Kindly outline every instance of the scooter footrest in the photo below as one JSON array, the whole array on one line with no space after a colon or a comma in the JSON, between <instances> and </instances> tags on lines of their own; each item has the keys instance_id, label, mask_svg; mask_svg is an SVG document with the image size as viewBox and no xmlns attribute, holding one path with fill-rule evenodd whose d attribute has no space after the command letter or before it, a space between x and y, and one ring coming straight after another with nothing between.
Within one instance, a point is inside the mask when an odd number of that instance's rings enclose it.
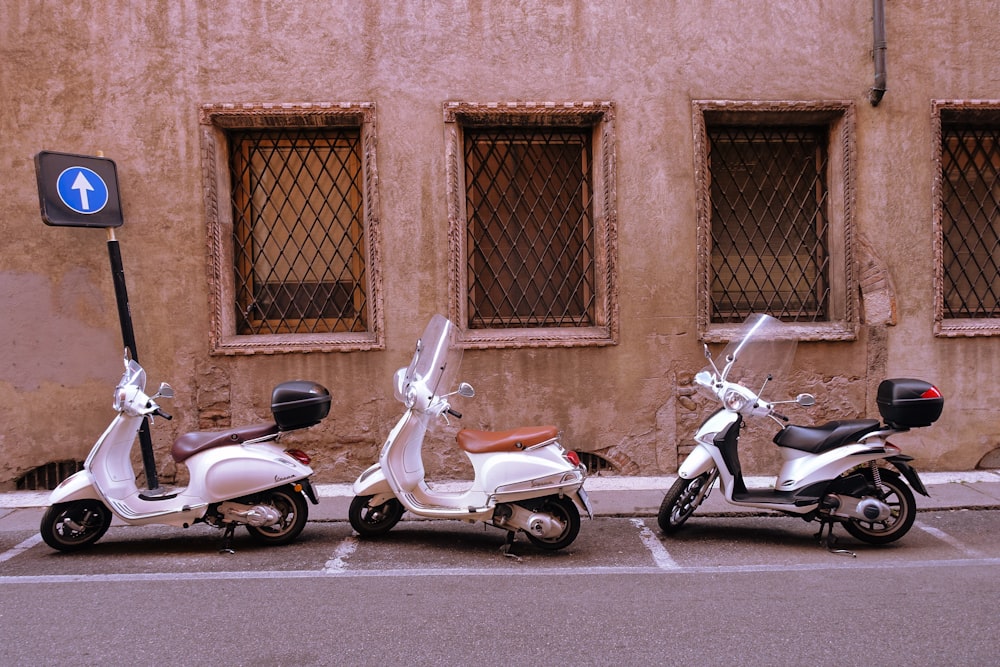
<instances>
[{"instance_id":1,"label":"scooter footrest","mask_svg":"<svg viewBox=\"0 0 1000 667\"><path fill-rule=\"evenodd\" d=\"M139 493L138 496L141 500L150 501L161 501L173 499L177 497L178 493L156 494Z\"/></svg>"},{"instance_id":2,"label":"scooter footrest","mask_svg":"<svg viewBox=\"0 0 1000 667\"><path fill-rule=\"evenodd\" d=\"M747 502L759 504L770 504L781 505L796 504L796 499L792 493L786 492L778 492L771 490L750 490L742 492L734 492L732 497L734 502Z\"/></svg>"}]
</instances>

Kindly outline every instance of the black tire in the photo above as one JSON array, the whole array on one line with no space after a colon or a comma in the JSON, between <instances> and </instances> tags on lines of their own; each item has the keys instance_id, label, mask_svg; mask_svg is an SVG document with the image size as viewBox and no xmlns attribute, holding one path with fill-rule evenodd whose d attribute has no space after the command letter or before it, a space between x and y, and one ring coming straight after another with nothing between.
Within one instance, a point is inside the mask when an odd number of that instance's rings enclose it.
<instances>
[{"instance_id":1,"label":"black tire","mask_svg":"<svg viewBox=\"0 0 1000 667\"><path fill-rule=\"evenodd\" d=\"M95 543L104 535L112 521L112 513L101 501L91 499L56 504L48 508L41 519L40 532L45 543L54 549L66 552L78 551Z\"/></svg>"},{"instance_id":2,"label":"black tire","mask_svg":"<svg viewBox=\"0 0 1000 667\"><path fill-rule=\"evenodd\" d=\"M308 520L308 504L302 493L289 486L284 486L264 492L256 497L255 503L269 505L275 508L282 516L278 523L268 526L246 526L248 533L256 543L272 546L284 545L293 541L300 535Z\"/></svg>"},{"instance_id":3,"label":"black tire","mask_svg":"<svg viewBox=\"0 0 1000 667\"><path fill-rule=\"evenodd\" d=\"M698 497L702 492L711 475L711 471L690 479L678 478L668 491L662 500L657 519L659 527L664 534L672 534L680 528L694 512L700 503Z\"/></svg>"},{"instance_id":4,"label":"black tire","mask_svg":"<svg viewBox=\"0 0 1000 667\"><path fill-rule=\"evenodd\" d=\"M351 503L348 517L351 525L358 534L365 537L381 536L393 528L400 520L404 512L403 505L395 498L391 498L374 507L369 504L374 496L356 496Z\"/></svg>"},{"instance_id":5,"label":"black tire","mask_svg":"<svg viewBox=\"0 0 1000 667\"><path fill-rule=\"evenodd\" d=\"M884 520L871 522L858 519L851 519L844 521L844 528L854 537L869 544L880 545L888 544L901 538L910 530L916 517L916 505L914 496L909 487L894 471L880 467L879 472L882 484L873 494L891 507L891 516ZM865 470L865 475L874 490L874 482L871 470Z\"/></svg>"},{"instance_id":6,"label":"black tire","mask_svg":"<svg viewBox=\"0 0 1000 667\"><path fill-rule=\"evenodd\" d=\"M579 532L581 524L580 514L573 500L566 496L552 496L542 499L541 503L528 508L535 512L549 514L563 525L563 529L558 536L542 538L525 531L525 535L534 546L544 550L555 551L566 547L575 540Z\"/></svg>"}]
</instances>

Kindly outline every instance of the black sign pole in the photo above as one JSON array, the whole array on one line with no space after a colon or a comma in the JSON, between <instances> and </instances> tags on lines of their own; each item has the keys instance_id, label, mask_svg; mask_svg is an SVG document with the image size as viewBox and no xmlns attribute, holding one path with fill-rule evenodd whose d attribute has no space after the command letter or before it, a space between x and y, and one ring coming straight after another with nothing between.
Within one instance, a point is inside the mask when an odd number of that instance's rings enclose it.
<instances>
[{"instance_id":1,"label":"black sign pole","mask_svg":"<svg viewBox=\"0 0 1000 667\"><path fill-rule=\"evenodd\" d=\"M114 283L118 312L124 345L130 352L132 359L138 360L136 345L128 298L123 265L119 245L115 235L114 228L107 228L109 258ZM139 432L140 447L148 489L152 491L159 489L159 483L148 420L144 418L141 424Z\"/></svg>"},{"instance_id":2,"label":"black sign pole","mask_svg":"<svg viewBox=\"0 0 1000 667\"><path fill-rule=\"evenodd\" d=\"M113 230L124 223L120 202L116 166L99 152L97 157L47 151L41 151L34 157L42 218L47 225L79 227L103 227L107 229L108 247L123 340L133 359L138 359L120 249ZM157 490L159 485L148 421L144 418L138 433L148 489Z\"/></svg>"}]
</instances>

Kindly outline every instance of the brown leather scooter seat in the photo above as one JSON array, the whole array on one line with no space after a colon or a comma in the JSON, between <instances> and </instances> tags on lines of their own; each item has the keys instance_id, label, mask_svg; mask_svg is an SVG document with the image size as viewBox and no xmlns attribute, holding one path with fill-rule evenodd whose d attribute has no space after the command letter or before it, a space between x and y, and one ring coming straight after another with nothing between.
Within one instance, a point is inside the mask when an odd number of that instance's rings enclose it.
<instances>
[{"instance_id":1,"label":"brown leather scooter seat","mask_svg":"<svg viewBox=\"0 0 1000 667\"><path fill-rule=\"evenodd\" d=\"M465 451L476 454L509 451L517 451L525 449L554 438L558 435L558 428L554 426L535 426L533 427L523 427L511 430L497 432L491 431L478 431L466 429L459 431L456 437L459 447Z\"/></svg>"},{"instance_id":2,"label":"brown leather scooter seat","mask_svg":"<svg viewBox=\"0 0 1000 667\"><path fill-rule=\"evenodd\" d=\"M181 435L175 441L171 450L172 457L178 463L201 451L221 446L237 444L250 440L278 433L279 429L278 425L274 423L265 423L233 428L221 431L201 432L192 432Z\"/></svg>"}]
</instances>

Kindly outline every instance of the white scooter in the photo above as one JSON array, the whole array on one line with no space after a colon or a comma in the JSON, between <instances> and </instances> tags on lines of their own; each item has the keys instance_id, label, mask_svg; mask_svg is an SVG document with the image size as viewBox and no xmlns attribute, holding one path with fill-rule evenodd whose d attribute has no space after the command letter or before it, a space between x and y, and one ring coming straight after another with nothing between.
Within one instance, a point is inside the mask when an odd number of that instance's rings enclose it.
<instances>
[{"instance_id":1,"label":"white scooter","mask_svg":"<svg viewBox=\"0 0 1000 667\"><path fill-rule=\"evenodd\" d=\"M244 525L256 542L272 545L288 544L300 534L306 523L309 509L305 496L314 504L318 502L308 477L313 473L308 455L296 449L284 450L274 444L285 432L318 424L329 412L331 398L326 388L312 382L296 381L281 383L273 390L271 410L275 421L217 431L187 433L177 438L170 451L175 462L187 465L190 479L188 487L167 493L154 493L138 488L131 458L132 448L143 420L155 417L172 418L156 404L156 399L173 397L173 389L164 382L153 397L144 393L146 374L142 367L125 352L125 371L115 390L113 407L118 413L93 447L80 471L61 482L51 494L49 507L41 520L40 533L45 542L56 550L71 552L91 546L105 534L114 516L131 525L161 524L185 527L201 522L225 529L222 551L232 553L231 541L236 525Z\"/></svg>"},{"instance_id":2,"label":"white scooter","mask_svg":"<svg viewBox=\"0 0 1000 667\"><path fill-rule=\"evenodd\" d=\"M410 367L399 369L395 376L395 396L407 409L390 433L380 452L379 462L364 471L355 482L348 520L361 536L378 536L392 529L406 510L421 518L481 521L508 531L503 551L508 553L516 532L523 531L534 546L553 551L570 545L580 531L580 510L594 516L584 487L585 469L575 452L566 450L560 445L558 428L551 426L526 427L500 432L460 430L456 442L469 458L475 474L471 487L463 492L432 490L426 482L421 450L427 428L433 419L462 416L451 408L448 398L455 394L469 398L475 394L471 386L462 382L455 393L445 393L454 384L462 356L453 323L441 315L433 316L418 342Z\"/></svg>"},{"instance_id":3,"label":"white scooter","mask_svg":"<svg viewBox=\"0 0 1000 667\"><path fill-rule=\"evenodd\" d=\"M724 365L720 371L705 345L709 366L693 378L698 388L723 405L703 422L695 436L696 446L679 468L678 478L662 500L658 515L659 526L665 534L675 533L704 501L718 478L726 500L733 505L770 510L821 522L818 538L828 526L826 545L833 550L832 525L840 522L853 537L871 544L887 544L904 536L915 521L916 507L913 494L900 475L920 494L929 494L901 449L886 440L894 434L934 423L943 411L943 397L936 387L919 379L885 379L878 388L877 401L884 424L874 419L849 419L832 421L819 426L786 425L773 439L784 461L773 488L747 490L739 461L739 438L744 417L770 417L780 425L789 420L774 409L780 403L795 403L807 407L814 404L813 396L800 393L795 401L768 402L759 398L767 384L788 368L797 345L784 324L771 316L756 314L746 320L742 335L735 338L724 351Z\"/></svg>"}]
</instances>

